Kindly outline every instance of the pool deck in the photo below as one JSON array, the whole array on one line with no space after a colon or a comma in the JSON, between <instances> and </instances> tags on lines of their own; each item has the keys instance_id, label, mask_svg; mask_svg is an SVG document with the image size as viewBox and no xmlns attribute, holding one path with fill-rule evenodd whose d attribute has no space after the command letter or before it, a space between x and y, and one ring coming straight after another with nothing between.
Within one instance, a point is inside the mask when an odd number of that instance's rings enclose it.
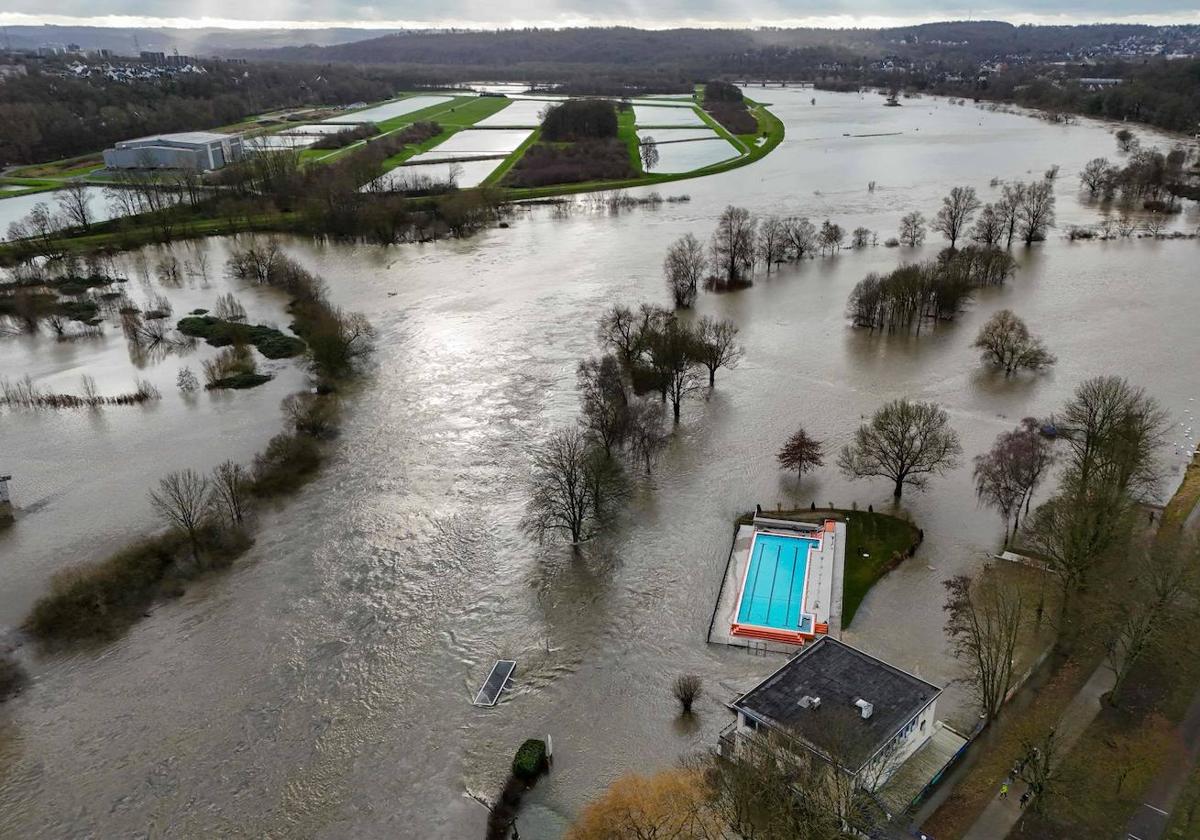
<instances>
[{"instance_id":1,"label":"pool deck","mask_svg":"<svg viewBox=\"0 0 1200 840\"><path fill-rule=\"evenodd\" d=\"M741 588L749 561L754 526L744 524L738 528L728 557L708 639L710 643L748 648L756 652L774 652L791 654L799 650L796 645L732 635L731 626L735 623ZM825 534L821 550L810 552L808 558L808 588L804 610L814 614L816 623L826 623L830 626L827 634L840 639L846 532L845 522L835 522L833 532Z\"/></svg>"}]
</instances>

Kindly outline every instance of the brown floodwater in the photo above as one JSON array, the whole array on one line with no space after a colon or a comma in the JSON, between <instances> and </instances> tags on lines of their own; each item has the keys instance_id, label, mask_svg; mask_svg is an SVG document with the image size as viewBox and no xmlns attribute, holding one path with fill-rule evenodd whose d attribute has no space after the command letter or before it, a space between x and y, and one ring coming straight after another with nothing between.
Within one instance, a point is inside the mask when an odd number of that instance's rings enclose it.
<instances>
[{"instance_id":1,"label":"brown floodwater","mask_svg":"<svg viewBox=\"0 0 1200 840\"><path fill-rule=\"evenodd\" d=\"M942 579L979 567L1001 538L1000 518L975 504L968 460L1022 417L1056 410L1084 377L1114 372L1144 386L1182 422L1164 459L1176 481L1200 390L1196 241L1065 242L1061 237L1017 254L1022 268L1004 288L984 291L961 319L916 338L856 333L843 317L847 293L864 274L937 253L871 248L762 275L745 292L702 296L695 311L736 320L747 353L739 369L719 372L716 391L692 402L651 479L640 483L618 527L575 557L565 546L535 546L518 530L532 446L575 415L574 365L595 350L594 319L611 303L667 302L659 268L667 243L688 230L705 237L725 204L868 226L889 237L909 209L931 216L948 187L969 183L991 199L991 179L1034 178L1056 163L1059 225L1094 222L1101 211L1076 194L1078 168L1099 153L1115 157L1110 128L1092 122L1070 127L928 99L883 109L877 97L770 90L789 136L773 154L746 169L659 188L692 201L618 214L536 208L472 239L392 248L288 242L288 250L327 279L336 302L367 312L378 327L378 352L322 476L290 503L265 513L254 549L230 571L198 583L109 646L65 654L19 651L34 676L29 690L0 709L0 835L16 837L480 837L486 813L468 794L494 795L522 738L554 737L555 771L532 793L521 821L522 837L552 837L604 785L624 772L653 770L710 745L729 718L723 704L781 662L704 642L736 515L756 504L892 506L887 482L849 482L828 466L800 484L774 464L775 449L799 423L837 448L878 405L900 395L943 403L964 443L964 465L902 503L927 534L919 553L873 588L846 638L942 685L957 673L941 636ZM16 624L51 572L151 523L144 488L168 468L246 456L278 427L276 400L238 394L223 410L187 407L165 395L154 411L106 409L101 426L80 416L0 414L4 458L15 463L17 504L38 501L0 541L3 621ZM1006 380L982 369L970 344L981 322L1004 306L1022 315L1060 358L1050 374ZM494 710L469 704L496 657L519 661L513 689ZM679 722L668 684L681 671L701 674L706 688L695 722ZM41 357L0 340L0 366L18 376ZM953 687L940 705L941 715L964 722L972 712ZM136 457L94 455L115 438L138 441ZM228 243L215 241L210 264L219 266ZM1176 221L1180 230L1196 227L1195 213Z\"/></svg>"}]
</instances>

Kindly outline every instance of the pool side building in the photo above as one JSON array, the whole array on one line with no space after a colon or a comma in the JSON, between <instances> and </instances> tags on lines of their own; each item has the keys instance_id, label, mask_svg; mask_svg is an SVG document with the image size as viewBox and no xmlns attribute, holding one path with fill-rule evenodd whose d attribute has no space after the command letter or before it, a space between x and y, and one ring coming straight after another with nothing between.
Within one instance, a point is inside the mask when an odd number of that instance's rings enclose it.
<instances>
[{"instance_id":1,"label":"pool side building","mask_svg":"<svg viewBox=\"0 0 1200 840\"><path fill-rule=\"evenodd\" d=\"M900 767L932 739L940 725L936 720L936 703L942 689L918 677L829 636L808 645L776 671L729 705L738 717L721 735L721 753L730 756L751 746L757 736L772 733L782 737L790 752L800 750L853 777L856 786L874 792L884 786Z\"/></svg>"},{"instance_id":2,"label":"pool side building","mask_svg":"<svg viewBox=\"0 0 1200 840\"><path fill-rule=\"evenodd\" d=\"M840 638L846 535L846 523L830 519L819 522L804 522L774 518L758 513L750 524L738 526L710 627L709 641L767 651L794 653L796 648L826 635Z\"/></svg>"}]
</instances>

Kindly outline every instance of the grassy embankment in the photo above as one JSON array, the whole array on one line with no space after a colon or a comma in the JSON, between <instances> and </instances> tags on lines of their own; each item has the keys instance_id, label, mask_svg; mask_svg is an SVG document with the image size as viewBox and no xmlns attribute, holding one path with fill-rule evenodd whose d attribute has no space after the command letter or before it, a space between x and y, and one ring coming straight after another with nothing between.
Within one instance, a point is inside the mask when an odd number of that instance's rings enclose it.
<instances>
[{"instance_id":1,"label":"grassy embankment","mask_svg":"<svg viewBox=\"0 0 1200 840\"><path fill-rule=\"evenodd\" d=\"M676 174L644 173L636 150L632 111L619 116L619 135L629 148L631 162L641 174L635 178L518 189L500 188L499 198L506 200L534 199L587 192L656 185L727 171L757 161L774 149L784 138L784 125L764 106L752 102L750 107L758 122L757 134L735 137L701 111L702 117L723 137L745 153L736 158L689 172ZM437 121L443 128L442 134L410 147L383 162L381 173L410 158L437 145L453 134L506 107L511 100L492 97L462 97L383 122L389 133L419 121ZM58 243L67 251L82 252L108 248L128 249L164 241L159 227L152 222L131 226L129 219L93 224L90 233L65 237ZM183 221L174 226L171 239L184 239L241 232L290 232L298 229L300 214L293 212L268 212L238 219L236 223L221 218L203 217ZM540 138L540 129L536 129L479 187L496 188L512 167ZM329 151L322 157L308 156L309 162L330 163L359 145L353 144L342 149ZM52 189L61 183L56 180L41 182L30 190ZM764 135L767 139L760 145L754 145L755 138Z\"/></svg>"},{"instance_id":2,"label":"grassy embankment","mask_svg":"<svg viewBox=\"0 0 1200 840\"><path fill-rule=\"evenodd\" d=\"M782 142L785 131L783 123L764 106L747 100L748 105L758 124L756 134L737 136L731 134L699 109L702 119L722 137L733 144L742 154L738 157L684 173L643 173L639 156L635 167L642 174L635 178L607 181L596 181L534 188L504 189L504 196L511 200L543 198L585 192L621 189L666 183L725 172L755 162L768 154ZM530 144L525 144L501 168L484 182L483 186L496 185ZM618 137L630 144L634 118L631 111L628 115L620 114L618 122ZM764 135L767 139L760 145L755 145L755 139ZM631 163L635 152L631 145Z\"/></svg>"},{"instance_id":3,"label":"grassy embankment","mask_svg":"<svg viewBox=\"0 0 1200 840\"><path fill-rule=\"evenodd\" d=\"M762 516L804 522L820 522L829 519L847 522L842 618L842 628L850 625L859 607L872 587L885 575L914 553L921 542L921 532L913 523L897 517L877 512L840 509L797 509L782 511L763 510ZM738 518L738 524L750 524L755 514L747 513Z\"/></svg>"}]
</instances>

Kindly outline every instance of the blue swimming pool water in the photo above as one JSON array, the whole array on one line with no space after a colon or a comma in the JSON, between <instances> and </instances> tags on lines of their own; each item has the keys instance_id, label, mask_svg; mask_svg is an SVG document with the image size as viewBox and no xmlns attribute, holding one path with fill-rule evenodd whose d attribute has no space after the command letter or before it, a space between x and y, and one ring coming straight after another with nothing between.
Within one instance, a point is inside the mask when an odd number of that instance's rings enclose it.
<instances>
[{"instance_id":1,"label":"blue swimming pool water","mask_svg":"<svg viewBox=\"0 0 1200 840\"><path fill-rule=\"evenodd\" d=\"M755 540L738 615L738 623L756 625L780 629L796 630L800 628L803 597L809 550L819 544L816 540L758 533Z\"/></svg>"}]
</instances>

